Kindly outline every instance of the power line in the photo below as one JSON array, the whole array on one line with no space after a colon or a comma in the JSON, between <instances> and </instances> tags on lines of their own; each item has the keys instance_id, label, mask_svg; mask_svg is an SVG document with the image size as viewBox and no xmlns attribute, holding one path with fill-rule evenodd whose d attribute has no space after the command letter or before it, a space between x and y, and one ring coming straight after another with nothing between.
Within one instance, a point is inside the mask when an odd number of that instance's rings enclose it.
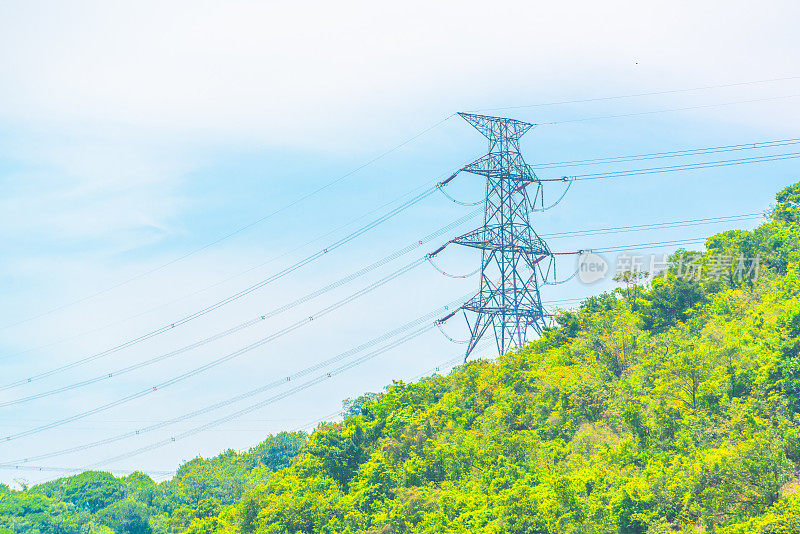
<instances>
[{"instance_id":1,"label":"power line","mask_svg":"<svg viewBox=\"0 0 800 534\"><path fill-rule=\"evenodd\" d=\"M708 165L712 163L729 163L736 162L736 163L744 161L761 160L769 156L760 156L762 157L749 158L745 158L741 160L729 160L721 162L714 162L703 164ZM637 171L640 172L645 171L649 171L662 170L667 169L667 166L662 168L648 169ZM9 436L7 439L10 440L16 437L21 437L24 433L14 435L14 437ZM190 374L186 375L181 376L190 376L195 373L200 371L197 369L190 371ZM793 154L784 154L778 156L785 156L796 155L800 154L800 153L795 153ZM46 429L45 427L40 427L37 429L33 429L36 431ZM69 419L68 420L64 420L61 422L67 422L75 419ZM96 411L85 413L89 415L92 413L97 413ZM685 166L671 166L674 167L687 167ZM623 172L634 172L632 171L620 171ZM154 386L153 391L157 390ZM327 253L326 249L323 253ZM173 323L172 327L176 326ZM137 397L133 397L136 398L140 395L137 394ZM52 428L51 426L46 428ZM203 369L202 367L198 369ZM775 157L777 156L772 156ZM216 360L219 361L221 360ZM57 426L59 425L54 425Z\"/></svg>"},{"instance_id":2,"label":"power line","mask_svg":"<svg viewBox=\"0 0 800 534\"><path fill-rule=\"evenodd\" d=\"M445 176L444 174L438 178L430 180L408 192L354 218L349 221L330 230L302 244L268 260L246 269L226 278L167 302L101 326L42 345L6 355L5 358L16 356L54 346L125 322L142 316L179 302L183 300L219 286L225 283L290 255L297 251L302 249L343 229L348 227L361 220L390 206L406 197L412 196L416 193L425 189L432 183L436 182Z\"/></svg>"},{"instance_id":3,"label":"power line","mask_svg":"<svg viewBox=\"0 0 800 534\"><path fill-rule=\"evenodd\" d=\"M133 418L135 419L127 418L120 419L116 418L106 418L102 419L93 419L86 421L86 424L103 425L127 424L131 423L136 424L162 422L164 419L157 419L147 418L147 419ZM297 418L284 418L254 419L248 419L247 422L252 424L270 422L279 422L284 423L297 420ZM18 416L1 420L0 425L7 426L21 426ZM29 418L27 416L24 421L50 421L50 419ZM69 427L72 428L79 428L77 427Z\"/></svg>"},{"instance_id":4,"label":"power line","mask_svg":"<svg viewBox=\"0 0 800 534\"><path fill-rule=\"evenodd\" d=\"M219 358L213 360L201 366L191 369L172 378L161 382L155 385L102 405L50 423L32 428L28 430L7 435L3 441L8 442L45 431L107 410L145 396L170 386L213 368L258 348L318 319L334 311L422 264L426 259L420 258L400 268L389 275L330 305L318 311L313 315L296 322L268 336Z\"/></svg>"},{"instance_id":5,"label":"power line","mask_svg":"<svg viewBox=\"0 0 800 534\"><path fill-rule=\"evenodd\" d=\"M51 314L108 292L161 270L243 232L263 222L316 195L351 176L410 143L423 135L436 128L454 116L456 114L451 114L384 152L333 180L299 197L287 204L204 245L147 271L143 272L109 287L43 312L1 327L0 331L20 325Z\"/></svg>"},{"instance_id":6,"label":"power line","mask_svg":"<svg viewBox=\"0 0 800 534\"><path fill-rule=\"evenodd\" d=\"M84 380L28 396L0 403L0 407L12 406L53 395L113 378L189 351L258 323L295 307L359 277L397 258L474 217L481 210L475 210L466 216L459 219L418 241L407 246L360 270L294 301L228 329L168 353ZM604 235L625 232L660 229L745 220L760 218L761 214L749 213L738 215L709 218L693 219L651 224L625 226L546 234L541 236L555 239L590 235Z\"/></svg>"},{"instance_id":7,"label":"power line","mask_svg":"<svg viewBox=\"0 0 800 534\"><path fill-rule=\"evenodd\" d=\"M274 274L240 291L198 311L118 345L95 354L29 377L9 383L0 387L0 391L26 384L87 363L150 339L207 314L223 306L241 298L283 277L341 247L434 193L438 188L434 186L416 195L407 201L374 220L335 242Z\"/></svg>"},{"instance_id":8,"label":"power line","mask_svg":"<svg viewBox=\"0 0 800 534\"><path fill-rule=\"evenodd\" d=\"M367 354L357 359L295 387L213 421L167 438L105 460L93 464L93 466L103 465L126 459L153 450L199 433L218 425L237 418L296 394L356 367L395 347L432 329L435 325L429 324L410 333L400 339L396 340L373 352Z\"/></svg>"},{"instance_id":9,"label":"power line","mask_svg":"<svg viewBox=\"0 0 800 534\"><path fill-rule=\"evenodd\" d=\"M593 165L597 164L654 159L705 154L728 151L765 148L783 146L800 143L800 138L720 146L632 155L545 163L535 165L537 169L571 166ZM120 320L49 343L8 355L5 357L11 357L50 347L118 324L164 307L222 284L283 257L341 229L364 217L368 214L380 210L375 209L308 242L268 261L255 266L204 288L178 298L170 302ZM396 199L381 206L381 208L388 206L398 199Z\"/></svg>"},{"instance_id":10,"label":"power line","mask_svg":"<svg viewBox=\"0 0 800 534\"><path fill-rule=\"evenodd\" d=\"M211 430L211 432L236 433L247 433L260 432L264 427L251 424L247 425L233 427L222 427ZM84 425L77 425L68 427L72 430L78 432L99 431L103 431L108 430L109 426L100 426L88 424ZM13 427L21 427L25 425L6 425Z\"/></svg>"},{"instance_id":11,"label":"power line","mask_svg":"<svg viewBox=\"0 0 800 534\"><path fill-rule=\"evenodd\" d=\"M205 288L179 298L175 300L135 315L127 317L121 320L110 323L98 328L82 332L79 334L65 338L43 345L8 355L7 357L11 357L54 346L59 344L106 328L161 308L206 290L214 287L273 261L279 258L273 258L270 262L266 262L235 275ZM543 234L542 237L558 238L569 235L588 235L587 232L591 233L609 230L619 230L626 227L612 228L582 231L563 232L550 234ZM632 228L660 227L669 228L668 224L682 225L693 221L676 221L673 223L666 223L655 225L640 225ZM753 213L726 217L719 220L728 219L732 221L747 220L759 214ZM8 387L0 387L0 392ZM750 145L730 145L733 146L752 146ZM352 221L343 226L351 225ZM593 160L578 160L581 161L595 161ZM700 219L697 221L704 221L707 219ZM560 162L565 164L573 162ZM343 228L340 225L337 230ZM312 242L308 242L299 248ZM320 239L316 238L313 241Z\"/></svg>"},{"instance_id":12,"label":"power line","mask_svg":"<svg viewBox=\"0 0 800 534\"><path fill-rule=\"evenodd\" d=\"M244 329L295 307L361 276L395 259L474 217L480 210L474 211L418 241L366 267L294 301L228 329L178 349L132 365L98 375L95 377L24 397L0 403L1 408L20 404L111 379L186 352ZM546 234L540 236L555 239L593 235L606 235L627 232L672 228L760 219L764 215L756 213L729 216L684 220L661 223L625 226Z\"/></svg>"},{"instance_id":13,"label":"power line","mask_svg":"<svg viewBox=\"0 0 800 534\"><path fill-rule=\"evenodd\" d=\"M4 464L0 464L0 469L60 472L69 473L86 471L86 467L78 468L69 468L45 466L35 466L28 464L20 464L14 465ZM462 362L462 357L458 356L444 361L433 367L416 375L411 380L416 380L444 370L448 371ZM294 428L294 432L302 431L337 416L343 416L344 412L338 410ZM151 475L162 476L174 476L177 471L140 470L136 470L145 472ZM104 469L104 471L114 474L122 474L126 475L136 471L109 469ZM438 309L432 316L440 312ZM484 348L486 344L482 344L480 348Z\"/></svg>"},{"instance_id":14,"label":"power line","mask_svg":"<svg viewBox=\"0 0 800 534\"><path fill-rule=\"evenodd\" d=\"M589 180L610 178L639 175L643 175L699 169L728 166L766 162L800 158L800 152L791 152L789 153L759 156L755 156L744 158L684 164L638 169L598 173L578 174L566 178L570 180Z\"/></svg>"},{"instance_id":15,"label":"power line","mask_svg":"<svg viewBox=\"0 0 800 534\"><path fill-rule=\"evenodd\" d=\"M48 472L67 473L80 473L86 470L82 468L56 467L50 466L20 465L0 464L0 469L11 470ZM104 471L115 475L129 475L135 472L143 472L146 470L134 470L136 471L117 469L104 470ZM147 473L160 476L166 476L173 475L177 472L171 471L147 470Z\"/></svg>"},{"instance_id":16,"label":"power line","mask_svg":"<svg viewBox=\"0 0 800 534\"><path fill-rule=\"evenodd\" d=\"M449 309L449 304L395 330L378 337L360 346L289 376L248 392L168 421L163 421L149 427L90 443L19 460L20 465L0 464L0 467L17 468L24 468L26 463L77 452L129 438L191 418L225 406L275 387L294 378L303 376L358 352L385 340ZM108 463L137 455L209 429L304 390L335 375L357 366L372 358L406 342L431 329L432 324L383 347L333 371L320 376L293 389L246 408L228 416L220 418L173 437L102 462L95 465ZM434 369L438 372L441 367L461 360L461 355L444 362ZM577 301L583 299L562 299L557 301L547 301L546 303ZM453 306L462 301L463 297L453 302ZM331 415L341 415L342 412L335 412ZM90 467L85 467L77 470L82 471ZM173 473L164 471L165 476ZM307 424L302 429L311 425ZM324 419L318 419L315 423Z\"/></svg>"},{"instance_id":17,"label":"power line","mask_svg":"<svg viewBox=\"0 0 800 534\"><path fill-rule=\"evenodd\" d=\"M693 239L679 240L642 243L608 247L596 249L589 249L595 252L613 252L635 250L645 247L656 246L678 246L691 244L704 243L708 238L695 238Z\"/></svg>"},{"instance_id":18,"label":"power line","mask_svg":"<svg viewBox=\"0 0 800 534\"><path fill-rule=\"evenodd\" d=\"M650 153L622 156L603 157L599 158L545 163L532 165L535 169L544 169L574 166L583 166L623 162L656 159L663 159L675 157L683 157L733 151L769 148L793 145L800 143L800 138L788 139L719 146L671 151Z\"/></svg>"},{"instance_id":19,"label":"power line","mask_svg":"<svg viewBox=\"0 0 800 534\"><path fill-rule=\"evenodd\" d=\"M160 444L168 444L169 442L173 442L198 432L201 432L209 427L209 425L215 425L232 419L261 407L269 403L274 402L294 393L311 386L321 381L331 377L335 373L339 372L343 369L345 370L351 368L355 365L359 365L361 364L352 362L328 373L324 376L320 376L292 389L293 393L287 392L277 395L266 400L238 411L233 414L229 415L206 424L187 431L172 437L168 440L143 447L125 455L121 455L107 460L107 462L111 462L119 460L132 455L139 454L160 446ZM746 160L755 160L772 161L769 159L762 159L768 156L761 156L763 157L749 158L743 158L743 160L729 160L722 162L710 162L707 164L716 163L726 163L730 164L734 161L738 162ZM402 339L406 340L410 336L415 337L429 330L432 327L430 325L419 329ZM203 369L203 367L192 370L188 374L180 375L187 377L197 373L199 369ZM26 433L22 433L8 437L8 441L16 437L20 437L23 435L29 435ZM231 355L228 356L210 363L215 365L219 362L230 357ZM783 156L789 156L793 154L800 156L800 153L791 153L789 154L785 154L774 156L772 157ZM662 168L644 169L639 171L653 171L657 169L665 169L666 167ZM399 273L406 268L402 268L386 278L392 277L395 274ZM655 244L660 244L669 243L673 244L679 242L663 242L659 243L650 243L650 245ZM363 358L367 358L368 355L356 360L356 362L366 361ZM610 251L617 247L612 247L607 249L601 249L605 251ZM411 265L416 266L416 262L413 262L407 266L410 270ZM88 414L97 413L96 411L84 412ZM32 433L39 430L34 428L33 431L29 431L27 432ZM573 179L578 179L582 176L589 176L587 175L581 175ZM649 244L641 244L639 245L631 245L634 246L643 246ZM309 323L313 318L312 316L308 319ZM38 428L42 430L47 429L44 427ZM683 241L684 244L692 241ZM173 381L169 381L166 383L174 383ZM685 167L687 166L673 166L676 167ZM783 157L782 157L778 159L788 159ZM46 426L48 428L52 428L52 426ZM154 386L153 391L157 390ZM324 253L328 252L327 248ZM170 326L174 327L175 323ZM69 419L70 421L76 419ZM327 310L331 307L324 309ZM666 170L661 172L667 172ZM398 342L404 342L403 340ZM679 170L684 170L683 168ZM67 422L67 420L62 420ZM321 313L317 315L323 314Z\"/></svg>"},{"instance_id":20,"label":"power line","mask_svg":"<svg viewBox=\"0 0 800 534\"><path fill-rule=\"evenodd\" d=\"M181 422L202 415L280 386L307 375L390 339L421 325L442 313L460 304L466 296L462 296L449 304L432 311L393 330L385 333L359 346L328 359L247 392L235 396L225 400L165 421L160 421L152 425L93 442L18 460L15 462L22 463L33 462L82 451L126 439L131 438ZM368 360L417 336L413 335L400 341L396 341L367 355ZM582 298L545 301L546 304L578 301ZM218 419L209 422L205 426L220 424ZM423 328L425 332L433 327L432 323ZM334 373L326 373L325 378L331 378Z\"/></svg>"},{"instance_id":21,"label":"power line","mask_svg":"<svg viewBox=\"0 0 800 534\"><path fill-rule=\"evenodd\" d=\"M0 464L0 469L65 472L81 472L87 468L69 468L32 466L28 464L14 465ZM441 362L436 366L416 375L411 380L416 380L429 375L445 370L450 370L462 361L461 355ZM294 428L294 432L302 431L317 425L334 417L343 416L344 412L338 410ZM174 476L177 471L137 470L145 472L150 475L163 476ZM110 470L106 469L105 471L114 474L129 474L136 471L118 470ZM484 348L486 344L482 344L480 348ZM432 316L439 313L438 309Z\"/></svg>"},{"instance_id":22,"label":"power line","mask_svg":"<svg viewBox=\"0 0 800 534\"><path fill-rule=\"evenodd\" d=\"M415 242L365 267L293 301L227 329L175 350L113 371L100 374L94 377L35 394L7 401L0 402L0 408L16 405L72 390L114 378L195 349L250 327L312 300L395 260L459 226L479 214L480 210L473 211Z\"/></svg>"},{"instance_id":23,"label":"power line","mask_svg":"<svg viewBox=\"0 0 800 534\"><path fill-rule=\"evenodd\" d=\"M603 158L591 160L580 160L561 162L547 163L536 166L542 168L575 164L590 164L610 162L629 161L640 159L655 159L659 157L671 157L675 155L695 155L717 151L721 151L780 146L800 142L800 138L783 140L714 147L667 152ZM52 342L7 356L8 357L27 353L32 351L50 347L103 329L140 316L217 286L241 275L251 271L299 249L356 221L365 216L362 216L302 245L267 262L263 263L216 283L167 303L112 323ZM27 382L21 382L0 387L0 391ZM389 206L394 200L381 206ZM708 164L693 164L701 167ZM770 161L770 159L763 159L763 161ZM632 171L617 171L621 172L634 172ZM109 349L115 351L116 347Z\"/></svg>"},{"instance_id":24,"label":"power line","mask_svg":"<svg viewBox=\"0 0 800 534\"><path fill-rule=\"evenodd\" d=\"M19 460L22 463L32 462L81 451L133 437L202 415L286 384L364 351L429 322L443 312L460 303L461 298L449 305L440 307L360 345L326 360L321 361L291 374L244 393L165 421L158 422L148 426L97 441ZM377 349L373 354L379 354L388 349ZM392 348L401 344L393 342ZM432 322L429 327L433 326Z\"/></svg>"},{"instance_id":25,"label":"power line","mask_svg":"<svg viewBox=\"0 0 800 534\"><path fill-rule=\"evenodd\" d=\"M670 222L612 227L545 234L541 234L541 237L546 237L552 239L556 239L592 235L605 235L635 231L665 229L701 225L734 222L759 219L763 218L763 214L759 213L749 213L747 214L719 217L683 220Z\"/></svg>"},{"instance_id":26,"label":"power line","mask_svg":"<svg viewBox=\"0 0 800 534\"><path fill-rule=\"evenodd\" d=\"M353 170L298 198L288 204L209 243L156 267L109 287L35 315L1 327L0 331L26 323L90 299L163 269L201 251L211 247L252 227L294 206L343 180L404 146L455 116L455 112L392 148L384 152ZM611 115L588 117L540 123L537 125L554 125L575 122L661 113L758 102L798 97L800 94L778 96L713 104ZM678 90L665 91L590 99L498 108L491 108L496 110L543 106L580 102L585 102L680 92L775 81L798 79L799 76L773 79Z\"/></svg>"},{"instance_id":27,"label":"power line","mask_svg":"<svg viewBox=\"0 0 800 534\"><path fill-rule=\"evenodd\" d=\"M730 83L726 84L712 85L689 88L666 90L620 95L582 99L577 99L522 105L480 109L471 111L475 112L488 112L551 106L569 104L594 102L612 100L679 93L731 87L794 80L800 79L800 76L793 76L777 78Z\"/></svg>"}]
</instances>

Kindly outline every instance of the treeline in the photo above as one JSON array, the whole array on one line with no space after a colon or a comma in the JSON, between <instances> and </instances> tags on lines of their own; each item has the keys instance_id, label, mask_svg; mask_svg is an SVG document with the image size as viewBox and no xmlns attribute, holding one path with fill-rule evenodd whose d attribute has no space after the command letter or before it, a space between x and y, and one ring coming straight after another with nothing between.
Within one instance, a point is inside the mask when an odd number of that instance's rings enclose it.
<instances>
[{"instance_id":1,"label":"treeline","mask_svg":"<svg viewBox=\"0 0 800 534\"><path fill-rule=\"evenodd\" d=\"M348 417L341 423L322 425L309 436L284 433L245 454L229 452L209 460L195 460L181 467L175 479L158 485L142 474L119 478L94 471L21 491L0 490L0 532L208 533L347 533L660 534L671 532L735 534L800 533L800 187L799 183L780 192L764 223L753 231L727 231L707 239L705 253L679 251L670 258L667 271L649 281L634 272L622 277L621 289L586 300L577 310L558 313L558 326L525 348L492 361L472 361L443 376L433 376L412 384L397 382L380 392L347 402Z\"/></svg>"},{"instance_id":2,"label":"treeline","mask_svg":"<svg viewBox=\"0 0 800 534\"><path fill-rule=\"evenodd\" d=\"M238 503L245 491L267 481L272 472L289 467L307 441L306 433L283 433L272 436L247 452L239 453L230 450L210 459L197 458L182 465L171 480L157 485L147 474L139 473L117 478L106 472L92 471L34 486L24 491L11 491L8 486L0 484L0 534L20 533L43 534L115 533L140 534L179 532L221 513L224 509Z\"/></svg>"}]
</instances>

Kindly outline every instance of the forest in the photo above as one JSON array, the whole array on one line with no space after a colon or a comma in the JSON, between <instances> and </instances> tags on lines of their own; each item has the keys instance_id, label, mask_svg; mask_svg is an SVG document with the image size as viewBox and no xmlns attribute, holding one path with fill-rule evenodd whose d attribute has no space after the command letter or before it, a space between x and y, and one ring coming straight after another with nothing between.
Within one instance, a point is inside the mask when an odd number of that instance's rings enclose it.
<instances>
[{"instance_id":1,"label":"forest","mask_svg":"<svg viewBox=\"0 0 800 534\"><path fill-rule=\"evenodd\" d=\"M320 424L312 433L279 433L247 451L227 451L211 459L197 458L179 467L173 479L158 484L142 472L120 477L95 470L22 489L0 486L0 534L327 533L659 534L670 533L769 534L800 533L800 182L778 193L762 224L751 231L729 230L707 238L704 252L680 250L670 256L664 272L652 277L621 276L618 290L588 298L575 309L558 311L555 326L525 347L492 360L476 360L413 383L395 382L379 393L366 393L347 402L344 421Z\"/></svg>"}]
</instances>

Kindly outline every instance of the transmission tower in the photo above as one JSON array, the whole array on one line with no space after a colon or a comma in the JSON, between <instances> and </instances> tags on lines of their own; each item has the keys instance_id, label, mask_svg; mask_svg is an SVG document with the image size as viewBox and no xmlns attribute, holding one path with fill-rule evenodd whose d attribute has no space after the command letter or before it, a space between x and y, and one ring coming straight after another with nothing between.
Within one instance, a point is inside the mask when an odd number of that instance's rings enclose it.
<instances>
[{"instance_id":1,"label":"transmission tower","mask_svg":"<svg viewBox=\"0 0 800 534\"><path fill-rule=\"evenodd\" d=\"M542 202L542 184L520 153L519 139L534 125L513 119L463 113L458 114L487 138L489 143L489 153L465 166L440 184L445 185L462 171L486 177L486 191L484 203L484 225L449 242L481 250L480 288L477 294L458 309L476 314L472 323L464 313L471 335L467 345L465 361L489 327L493 328L499 354L523 345L530 330L541 335L547 315L541 303L540 288L547 280L553 265L552 254L546 243L534 232L530 221L531 213L545 208L536 208L537 202ZM457 309L439 322L445 321L455 314ZM429 255L434 255L441 251L442 247Z\"/></svg>"}]
</instances>

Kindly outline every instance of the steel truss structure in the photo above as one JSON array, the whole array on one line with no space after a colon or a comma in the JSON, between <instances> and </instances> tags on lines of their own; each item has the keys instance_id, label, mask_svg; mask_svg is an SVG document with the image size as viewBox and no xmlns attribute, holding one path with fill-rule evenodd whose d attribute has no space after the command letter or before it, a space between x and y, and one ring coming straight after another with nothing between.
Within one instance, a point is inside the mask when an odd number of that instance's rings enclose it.
<instances>
[{"instance_id":1,"label":"steel truss structure","mask_svg":"<svg viewBox=\"0 0 800 534\"><path fill-rule=\"evenodd\" d=\"M481 250L480 290L459 309L476 314L472 323L465 313L471 335L467 345L465 361L489 327L493 328L499 355L524 344L529 330L541 335L547 316L541 302L540 287L547 281L553 265L552 254L546 243L534 231L531 224L531 213L537 211L536 204L542 200L542 184L520 153L519 138L535 125L512 119L464 113L458 113L489 140L489 153L467 165L442 182L443 186L463 171L486 177L483 226L453 239L449 242ZM455 314L457 309L439 322L445 321ZM445 247L441 247L429 256L435 255Z\"/></svg>"}]
</instances>

